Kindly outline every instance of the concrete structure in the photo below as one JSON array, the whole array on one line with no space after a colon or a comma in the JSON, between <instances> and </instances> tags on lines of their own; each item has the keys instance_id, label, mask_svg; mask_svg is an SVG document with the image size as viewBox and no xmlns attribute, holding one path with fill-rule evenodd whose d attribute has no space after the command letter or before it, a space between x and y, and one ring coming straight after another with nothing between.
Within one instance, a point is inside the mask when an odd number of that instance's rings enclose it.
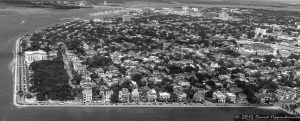
<instances>
[{"instance_id":1,"label":"concrete structure","mask_svg":"<svg viewBox=\"0 0 300 121\"><path fill-rule=\"evenodd\" d=\"M102 4L106 6L107 5L107 1L103 1L105 2Z\"/></svg>"},{"instance_id":2,"label":"concrete structure","mask_svg":"<svg viewBox=\"0 0 300 121\"><path fill-rule=\"evenodd\" d=\"M197 8L193 8L191 9L195 12L198 12L200 10Z\"/></svg>"},{"instance_id":3,"label":"concrete structure","mask_svg":"<svg viewBox=\"0 0 300 121\"><path fill-rule=\"evenodd\" d=\"M188 11L189 9L189 7L187 6L182 6L182 10L184 11Z\"/></svg>"},{"instance_id":4,"label":"concrete structure","mask_svg":"<svg viewBox=\"0 0 300 121\"><path fill-rule=\"evenodd\" d=\"M25 61L27 65L29 65L33 62L43 60L47 60L47 53L41 50L37 51L27 51L23 54L25 54Z\"/></svg>"},{"instance_id":5,"label":"concrete structure","mask_svg":"<svg viewBox=\"0 0 300 121\"><path fill-rule=\"evenodd\" d=\"M296 29L300 29L300 22L295 22L296 28Z\"/></svg>"},{"instance_id":6,"label":"concrete structure","mask_svg":"<svg viewBox=\"0 0 300 121\"><path fill-rule=\"evenodd\" d=\"M183 87L190 87L190 82L182 82L179 84Z\"/></svg>"},{"instance_id":7,"label":"concrete structure","mask_svg":"<svg viewBox=\"0 0 300 121\"><path fill-rule=\"evenodd\" d=\"M227 99L228 102L232 103L236 103L236 95L233 93L226 93Z\"/></svg>"},{"instance_id":8,"label":"concrete structure","mask_svg":"<svg viewBox=\"0 0 300 121\"><path fill-rule=\"evenodd\" d=\"M166 92L159 92L159 99L162 100L166 100L170 99L170 94Z\"/></svg>"},{"instance_id":9,"label":"concrete structure","mask_svg":"<svg viewBox=\"0 0 300 121\"><path fill-rule=\"evenodd\" d=\"M111 95L113 94L113 91L109 90L105 92L105 102L110 102Z\"/></svg>"},{"instance_id":10,"label":"concrete structure","mask_svg":"<svg viewBox=\"0 0 300 121\"><path fill-rule=\"evenodd\" d=\"M193 100L196 102L203 102L204 100L204 96L206 92L207 91L199 91L195 93L193 97Z\"/></svg>"},{"instance_id":11,"label":"concrete structure","mask_svg":"<svg viewBox=\"0 0 300 121\"><path fill-rule=\"evenodd\" d=\"M147 93L147 97L148 101L152 102L150 101L156 101L157 97L156 91L154 89L150 89Z\"/></svg>"},{"instance_id":12,"label":"concrete structure","mask_svg":"<svg viewBox=\"0 0 300 121\"><path fill-rule=\"evenodd\" d=\"M85 87L82 92L83 96L83 101L86 102L92 102L92 87Z\"/></svg>"},{"instance_id":13,"label":"concrete structure","mask_svg":"<svg viewBox=\"0 0 300 121\"><path fill-rule=\"evenodd\" d=\"M264 36L267 35L267 30L266 29L256 28L255 31L255 37L253 38L259 38Z\"/></svg>"},{"instance_id":14,"label":"concrete structure","mask_svg":"<svg viewBox=\"0 0 300 121\"><path fill-rule=\"evenodd\" d=\"M120 90L119 93L119 100L120 102L129 103L130 93L128 89L126 88L122 88L121 92Z\"/></svg>"},{"instance_id":15,"label":"concrete structure","mask_svg":"<svg viewBox=\"0 0 300 121\"><path fill-rule=\"evenodd\" d=\"M83 88L90 87L94 87L98 85L94 82L87 80L81 80L80 82L80 86Z\"/></svg>"},{"instance_id":16,"label":"concrete structure","mask_svg":"<svg viewBox=\"0 0 300 121\"><path fill-rule=\"evenodd\" d=\"M132 98L134 102L139 102L140 97L138 89L133 89L132 94Z\"/></svg>"},{"instance_id":17,"label":"concrete structure","mask_svg":"<svg viewBox=\"0 0 300 121\"><path fill-rule=\"evenodd\" d=\"M226 12L221 12L223 13L219 13L219 18L224 19L229 19L229 14Z\"/></svg>"},{"instance_id":18,"label":"concrete structure","mask_svg":"<svg viewBox=\"0 0 300 121\"><path fill-rule=\"evenodd\" d=\"M278 86L278 89L276 91L276 95L277 99L282 100L280 101L289 100L296 100L298 96L297 95L297 90L293 89L289 87L283 86Z\"/></svg>"},{"instance_id":19,"label":"concrete structure","mask_svg":"<svg viewBox=\"0 0 300 121\"><path fill-rule=\"evenodd\" d=\"M219 103L225 103L226 101L226 96L220 91L216 91L218 92L213 92L213 99L217 101Z\"/></svg>"},{"instance_id":20,"label":"concrete structure","mask_svg":"<svg viewBox=\"0 0 300 121\"><path fill-rule=\"evenodd\" d=\"M123 20L122 18L123 22L130 22L133 17L132 15L123 15Z\"/></svg>"},{"instance_id":21,"label":"concrete structure","mask_svg":"<svg viewBox=\"0 0 300 121\"><path fill-rule=\"evenodd\" d=\"M247 99L247 95L244 93L240 93L238 94L237 95L237 103L248 103Z\"/></svg>"}]
</instances>

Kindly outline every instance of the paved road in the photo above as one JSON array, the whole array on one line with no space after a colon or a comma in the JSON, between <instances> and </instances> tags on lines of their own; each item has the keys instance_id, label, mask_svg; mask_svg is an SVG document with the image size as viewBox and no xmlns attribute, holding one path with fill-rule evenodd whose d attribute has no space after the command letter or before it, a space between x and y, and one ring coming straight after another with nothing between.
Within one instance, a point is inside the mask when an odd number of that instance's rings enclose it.
<instances>
[{"instance_id":1,"label":"paved road","mask_svg":"<svg viewBox=\"0 0 300 121\"><path fill-rule=\"evenodd\" d=\"M72 70L70 66L71 65L68 59L65 54L64 52L62 55L65 66L65 68L67 72L69 77L69 82L68 80L69 85L73 88L77 88L76 87L73 83L72 85L72 82L71 82L74 77L73 72L72 74Z\"/></svg>"}]
</instances>

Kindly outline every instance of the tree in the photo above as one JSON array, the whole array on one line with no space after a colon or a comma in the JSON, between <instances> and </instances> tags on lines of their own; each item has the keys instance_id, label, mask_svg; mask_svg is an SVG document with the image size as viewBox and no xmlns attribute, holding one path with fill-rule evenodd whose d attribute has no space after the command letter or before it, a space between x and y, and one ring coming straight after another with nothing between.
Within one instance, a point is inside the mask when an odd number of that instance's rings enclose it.
<instances>
[{"instance_id":1,"label":"tree","mask_svg":"<svg viewBox=\"0 0 300 121\"><path fill-rule=\"evenodd\" d=\"M262 63L262 61L258 59L254 59L253 62L256 63Z\"/></svg>"},{"instance_id":2,"label":"tree","mask_svg":"<svg viewBox=\"0 0 300 121\"><path fill-rule=\"evenodd\" d=\"M42 101L49 99L56 100L64 101L67 100L73 100L74 96L72 92L72 88L69 86L68 82L69 76L68 78L67 72L64 67L64 63L60 60L57 59L53 60L44 60L38 61L31 63L30 67L34 72L30 81L32 85L29 90L29 91L33 93L37 93L37 100Z\"/></svg>"},{"instance_id":3,"label":"tree","mask_svg":"<svg viewBox=\"0 0 300 121\"><path fill-rule=\"evenodd\" d=\"M25 93L21 90L20 89L17 93L21 98L24 94Z\"/></svg>"},{"instance_id":4,"label":"tree","mask_svg":"<svg viewBox=\"0 0 300 121\"><path fill-rule=\"evenodd\" d=\"M196 71L198 70L190 66L187 66L183 68L184 73L185 72L189 72Z\"/></svg>"},{"instance_id":5,"label":"tree","mask_svg":"<svg viewBox=\"0 0 300 121\"><path fill-rule=\"evenodd\" d=\"M205 97L212 98L213 96L213 92L215 91L211 90L205 93Z\"/></svg>"},{"instance_id":6,"label":"tree","mask_svg":"<svg viewBox=\"0 0 300 121\"><path fill-rule=\"evenodd\" d=\"M178 100L178 95L174 93L170 93L170 100L168 101L173 102L177 102Z\"/></svg>"},{"instance_id":7,"label":"tree","mask_svg":"<svg viewBox=\"0 0 300 121\"><path fill-rule=\"evenodd\" d=\"M229 55L235 57L239 57L241 54L240 53L230 49L231 48L227 48L223 51L222 51L224 54Z\"/></svg>"},{"instance_id":8,"label":"tree","mask_svg":"<svg viewBox=\"0 0 300 121\"><path fill-rule=\"evenodd\" d=\"M82 63L87 65L91 68L95 68L102 67L109 65L113 64L112 63L112 60L110 58L103 56L94 55L92 58L88 58Z\"/></svg>"},{"instance_id":9,"label":"tree","mask_svg":"<svg viewBox=\"0 0 300 121\"><path fill-rule=\"evenodd\" d=\"M247 95L247 98L246 98L249 103L254 104L259 104L260 102L260 100L255 96L253 96Z\"/></svg>"},{"instance_id":10,"label":"tree","mask_svg":"<svg viewBox=\"0 0 300 121\"><path fill-rule=\"evenodd\" d=\"M183 69L181 67L174 65L170 65L166 67L170 70L170 74L174 74L183 73Z\"/></svg>"},{"instance_id":11,"label":"tree","mask_svg":"<svg viewBox=\"0 0 300 121\"><path fill-rule=\"evenodd\" d=\"M266 55L264 56L266 60L266 62L270 62L273 57L274 59L274 56L272 55Z\"/></svg>"},{"instance_id":12,"label":"tree","mask_svg":"<svg viewBox=\"0 0 300 121\"><path fill-rule=\"evenodd\" d=\"M182 91L185 92L187 95L188 100L189 99L193 99L193 97L195 93L195 91L189 88L185 89Z\"/></svg>"},{"instance_id":13,"label":"tree","mask_svg":"<svg viewBox=\"0 0 300 121\"><path fill-rule=\"evenodd\" d=\"M247 38L250 39L254 37L255 36L255 32L252 31L247 33Z\"/></svg>"},{"instance_id":14,"label":"tree","mask_svg":"<svg viewBox=\"0 0 300 121\"><path fill-rule=\"evenodd\" d=\"M45 93L41 92L40 92L36 94L36 98L38 101L42 101L46 100Z\"/></svg>"},{"instance_id":15,"label":"tree","mask_svg":"<svg viewBox=\"0 0 300 121\"><path fill-rule=\"evenodd\" d=\"M292 53L288 58L293 59L299 60L300 57L297 55Z\"/></svg>"},{"instance_id":16,"label":"tree","mask_svg":"<svg viewBox=\"0 0 300 121\"><path fill-rule=\"evenodd\" d=\"M258 83L260 88L267 89L269 89L274 91L279 87L271 80L259 80Z\"/></svg>"},{"instance_id":17,"label":"tree","mask_svg":"<svg viewBox=\"0 0 300 121\"><path fill-rule=\"evenodd\" d=\"M92 80L99 78L98 74L96 74L95 72L90 75L90 76Z\"/></svg>"},{"instance_id":18,"label":"tree","mask_svg":"<svg viewBox=\"0 0 300 121\"><path fill-rule=\"evenodd\" d=\"M118 94L114 92L111 96L110 99L111 103L118 103L119 101L119 95Z\"/></svg>"},{"instance_id":19,"label":"tree","mask_svg":"<svg viewBox=\"0 0 300 121\"><path fill-rule=\"evenodd\" d=\"M168 84L166 85L165 86L165 90L169 93L173 93L174 89L173 91L173 86L169 84Z\"/></svg>"},{"instance_id":20,"label":"tree","mask_svg":"<svg viewBox=\"0 0 300 121\"><path fill-rule=\"evenodd\" d=\"M243 88L245 88L246 84L244 81L242 81L236 80L235 83L236 83L238 87Z\"/></svg>"},{"instance_id":21,"label":"tree","mask_svg":"<svg viewBox=\"0 0 300 121\"><path fill-rule=\"evenodd\" d=\"M139 87L145 86L141 79L144 77L140 74L133 74L131 77L132 80L136 82Z\"/></svg>"},{"instance_id":22,"label":"tree","mask_svg":"<svg viewBox=\"0 0 300 121\"><path fill-rule=\"evenodd\" d=\"M30 93L26 93L25 96L28 100L29 99L33 97Z\"/></svg>"},{"instance_id":23,"label":"tree","mask_svg":"<svg viewBox=\"0 0 300 121\"><path fill-rule=\"evenodd\" d=\"M206 84L211 87L214 87L216 85L215 82L210 80L211 81L207 81Z\"/></svg>"}]
</instances>

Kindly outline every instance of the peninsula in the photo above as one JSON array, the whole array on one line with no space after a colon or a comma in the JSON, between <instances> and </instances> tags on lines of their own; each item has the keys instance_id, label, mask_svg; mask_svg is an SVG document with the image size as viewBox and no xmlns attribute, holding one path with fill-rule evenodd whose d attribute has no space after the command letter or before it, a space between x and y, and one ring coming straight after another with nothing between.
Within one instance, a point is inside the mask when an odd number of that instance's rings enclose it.
<instances>
[{"instance_id":1,"label":"peninsula","mask_svg":"<svg viewBox=\"0 0 300 121\"><path fill-rule=\"evenodd\" d=\"M66 23L46 28L24 36L16 42L15 89L15 105L22 107L54 107L58 106L73 107L99 107L103 106L132 107L200 107L207 106L215 107L230 106L234 107L253 106L270 106L275 105L294 113L298 107L300 82L299 63L300 17L299 12L266 10L251 8L210 8L204 9L187 6L169 8L120 8L109 12L122 12L122 16L111 18L83 20L73 20ZM102 12L89 15L95 16L110 13Z\"/></svg>"}]
</instances>

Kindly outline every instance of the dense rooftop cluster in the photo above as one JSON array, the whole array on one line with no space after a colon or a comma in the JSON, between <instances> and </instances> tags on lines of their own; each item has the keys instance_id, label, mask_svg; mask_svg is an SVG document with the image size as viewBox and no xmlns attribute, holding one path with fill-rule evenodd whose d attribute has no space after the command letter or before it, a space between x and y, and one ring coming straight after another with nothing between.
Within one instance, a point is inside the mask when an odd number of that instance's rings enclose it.
<instances>
[{"instance_id":1,"label":"dense rooftop cluster","mask_svg":"<svg viewBox=\"0 0 300 121\"><path fill-rule=\"evenodd\" d=\"M82 100L106 102L128 102L166 101L170 102L191 101L201 102L207 100L221 103L225 102L240 103L246 102L255 103L264 103L275 102L288 96L291 101L297 98L291 98L294 93L287 93L286 89L292 92L298 91L300 73L298 73L299 57L296 46L300 30L296 28L295 22L300 21L298 13L291 12L250 9L211 8L204 11L202 16L167 14L163 12L148 16L136 16L125 22L122 18L110 19L106 21L91 20L73 21L46 29L27 36L27 39L22 41L23 50L28 51L43 50L53 57L58 51L62 51L60 44L66 47L65 54L72 66L72 72L75 76L71 83L83 89L83 98L88 93L92 93L92 100L84 98ZM217 16L223 12L229 13L231 19L223 19ZM294 50L281 49L287 46Z\"/></svg>"}]
</instances>

